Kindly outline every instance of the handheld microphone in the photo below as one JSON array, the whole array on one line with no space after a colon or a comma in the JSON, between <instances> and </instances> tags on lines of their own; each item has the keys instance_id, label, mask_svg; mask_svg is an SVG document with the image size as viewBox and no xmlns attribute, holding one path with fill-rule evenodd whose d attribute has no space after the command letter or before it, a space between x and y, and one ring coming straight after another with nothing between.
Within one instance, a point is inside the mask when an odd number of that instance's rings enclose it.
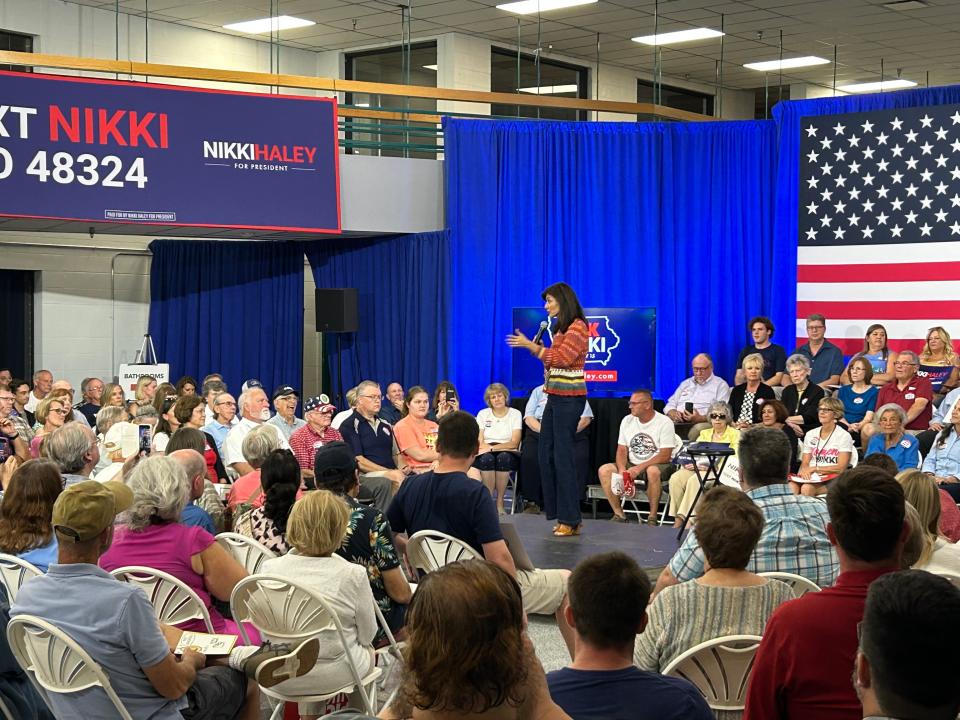
<instances>
[{"instance_id":1,"label":"handheld microphone","mask_svg":"<svg viewBox=\"0 0 960 720\"><path fill-rule=\"evenodd\" d=\"M540 344L543 335L549 326L548 320L542 320L538 330L532 341L535 344Z\"/></svg>"}]
</instances>

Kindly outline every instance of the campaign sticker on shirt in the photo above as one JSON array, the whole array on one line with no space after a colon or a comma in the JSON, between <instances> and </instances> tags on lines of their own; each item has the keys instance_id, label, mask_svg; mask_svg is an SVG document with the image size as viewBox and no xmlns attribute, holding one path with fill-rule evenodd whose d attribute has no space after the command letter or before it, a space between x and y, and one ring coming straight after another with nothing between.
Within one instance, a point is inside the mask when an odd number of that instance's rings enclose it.
<instances>
[{"instance_id":1,"label":"campaign sticker on shirt","mask_svg":"<svg viewBox=\"0 0 960 720\"><path fill-rule=\"evenodd\" d=\"M764 403L764 399L762 398L757 398L756 401L756 405L761 405Z\"/></svg>"},{"instance_id":2,"label":"campaign sticker on shirt","mask_svg":"<svg viewBox=\"0 0 960 720\"><path fill-rule=\"evenodd\" d=\"M313 448L316 449L320 448L323 446L323 442L322 441L318 441L313 444Z\"/></svg>"},{"instance_id":3,"label":"campaign sticker on shirt","mask_svg":"<svg viewBox=\"0 0 960 720\"><path fill-rule=\"evenodd\" d=\"M806 404L808 400L808 398L803 398L801 401L801 405Z\"/></svg>"},{"instance_id":4,"label":"campaign sticker on shirt","mask_svg":"<svg viewBox=\"0 0 960 720\"><path fill-rule=\"evenodd\" d=\"M856 404L862 404L864 400L860 397L857 397L853 399L853 403Z\"/></svg>"},{"instance_id":5,"label":"campaign sticker on shirt","mask_svg":"<svg viewBox=\"0 0 960 720\"><path fill-rule=\"evenodd\" d=\"M915 394L913 393L908 393L904 395L905 400L910 400L915 399Z\"/></svg>"},{"instance_id":6,"label":"campaign sticker on shirt","mask_svg":"<svg viewBox=\"0 0 960 720\"><path fill-rule=\"evenodd\" d=\"M906 449L910 449L911 444L910 443L910 442L905 439L900 442L901 447L902 447Z\"/></svg>"},{"instance_id":7,"label":"campaign sticker on shirt","mask_svg":"<svg viewBox=\"0 0 960 720\"><path fill-rule=\"evenodd\" d=\"M493 423L492 422L491 420L486 420L484 424L484 427L487 428L491 428Z\"/></svg>"}]
</instances>

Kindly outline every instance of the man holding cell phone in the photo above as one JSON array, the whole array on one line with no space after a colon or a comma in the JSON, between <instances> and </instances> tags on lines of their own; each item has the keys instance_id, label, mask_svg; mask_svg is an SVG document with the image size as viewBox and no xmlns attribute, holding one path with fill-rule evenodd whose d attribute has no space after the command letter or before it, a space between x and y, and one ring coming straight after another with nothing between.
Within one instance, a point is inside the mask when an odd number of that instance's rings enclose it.
<instances>
[{"instance_id":1,"label":"man holding cell phone","mask_svg":"<svg viewBox=\"0 0 960 720\"><path fill-rule=\"evenodd\" d=\"M676 425L688 426L688 438L692 441L696 439L701 431L710 427L710 422L706 416L711 403L729 401L730 388L726 381L713 373L713 361L707 353L700 353L693 358L692 363L693 376L683 381L666 403L664 411ZM682 435L682 428L677 427L677 432Z\"/></svg>"}]
</instances>

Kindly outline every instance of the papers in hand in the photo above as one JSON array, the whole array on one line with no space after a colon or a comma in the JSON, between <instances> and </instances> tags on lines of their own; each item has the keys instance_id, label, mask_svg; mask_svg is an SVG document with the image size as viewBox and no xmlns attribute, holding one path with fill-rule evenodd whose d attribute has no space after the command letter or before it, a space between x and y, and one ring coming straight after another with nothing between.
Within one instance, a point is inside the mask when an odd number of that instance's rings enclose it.
<instances>
[{"instance_id":1,"label":"papers in hand","mask_svg":"<svg viewBox=\"0 0 960 720\"><path fill-rule=\"evenodd\" d=\"M226 655L230 653L236 644L237 636L225 634L212 634L197 632L184 632L181 637L174 652L178 655L182 654L184 648L193 647L198 651L206 655Z\"/></svg>"},{"instance_id":2,"label":"papers in hand","mask_svg":"<svg viewBox=\"0 0 960 720\"><path fill-rule=\"evenodd\" d=\"M804 479L801 475L792 474L788 477L791 481L802 484L806 483L813 484L818 484L827 482L835 478L838 474L834 473L826 473L822 474L814 472L811 475L809 479Z\"/></svg>"}]
</instances>

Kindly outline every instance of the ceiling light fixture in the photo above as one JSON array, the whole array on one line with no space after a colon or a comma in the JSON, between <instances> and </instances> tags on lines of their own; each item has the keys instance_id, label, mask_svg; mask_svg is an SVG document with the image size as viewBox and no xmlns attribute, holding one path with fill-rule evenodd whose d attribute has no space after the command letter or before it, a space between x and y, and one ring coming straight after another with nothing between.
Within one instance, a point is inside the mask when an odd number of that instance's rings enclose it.
<instances>
[{"instance_id":1,"label":"ceiling light fixture","mask_svg":"<svg viewBox=\"0 0 960 720\"><path fill-rule=\"evenodd\" d=\"M433 71L438 71L438 65L436 64L430 64L421 66L425 69Z\"/></svg>"},{"instance_id":2,"label":"ceiling light fixture","mask_svg":"<svg viewBox=\"0 0 960 720\"><path fill-rule=\"evenodd\" d=\"M250 34L260 34L316 25L315 21L283 15L223 25L224 29Z\"/></svg>"},{"instance_id":3,"label":"ceiling light fixture","mask_svg":"<svg viewBox=\"0 0 960 720\"><path fill-rule=\"evenodd\" d=\"M874 92L908 88L917 86L917 82L903 79L897 79L878 82L874 82L854 84L840 86L836 89L846 92L855 93Z\"/></svg>"},{"instance_id":4,"label":"ceiling light fixture","mask_svg":"<svg viewBox=\"0 0 960 720\"><path fill-rule=\"evenodd\" d=\"M798 68L818 65L829 64L830 60L814 56L803 56L805 57L787 58L782 60L774 60L743 64L745 68L758 71L765 72Z\"/></svg>"},{"instance_id":5,"label":"ceiling light fixture","mask_svg":"<svg viewBox=\"0 0 960 720\"><path fill-rule=\"evenodd\" d=\"M631 38L635 42L655 46L677 43L688 42L718 37L722 36L726 33L708 28L695 28L691 29Z\"/></svg>"},{"instance_id":6,"label":"ceiling light fixture","mask_svg":"<svg viewBox=\"0 0 960 720\"><path fill-rule=\"evenodd\" d=\"M596 3L599 0L519 0L521 1L507 3L495 6L499 9L518 14L528 14L540 12L545 12Z\"/></svg>"},{"instance_id":7,"label":"ceiling light fixture","mask_svg":"<svg viewBox=\"0 0 960 720\"><path fill-rule=\"evenodd\" d=\"M545 95L572 93L576 93L578 89L577 84L561 85L519 88L519 92L532 94Z\"/></svg>"}]
</instances>

